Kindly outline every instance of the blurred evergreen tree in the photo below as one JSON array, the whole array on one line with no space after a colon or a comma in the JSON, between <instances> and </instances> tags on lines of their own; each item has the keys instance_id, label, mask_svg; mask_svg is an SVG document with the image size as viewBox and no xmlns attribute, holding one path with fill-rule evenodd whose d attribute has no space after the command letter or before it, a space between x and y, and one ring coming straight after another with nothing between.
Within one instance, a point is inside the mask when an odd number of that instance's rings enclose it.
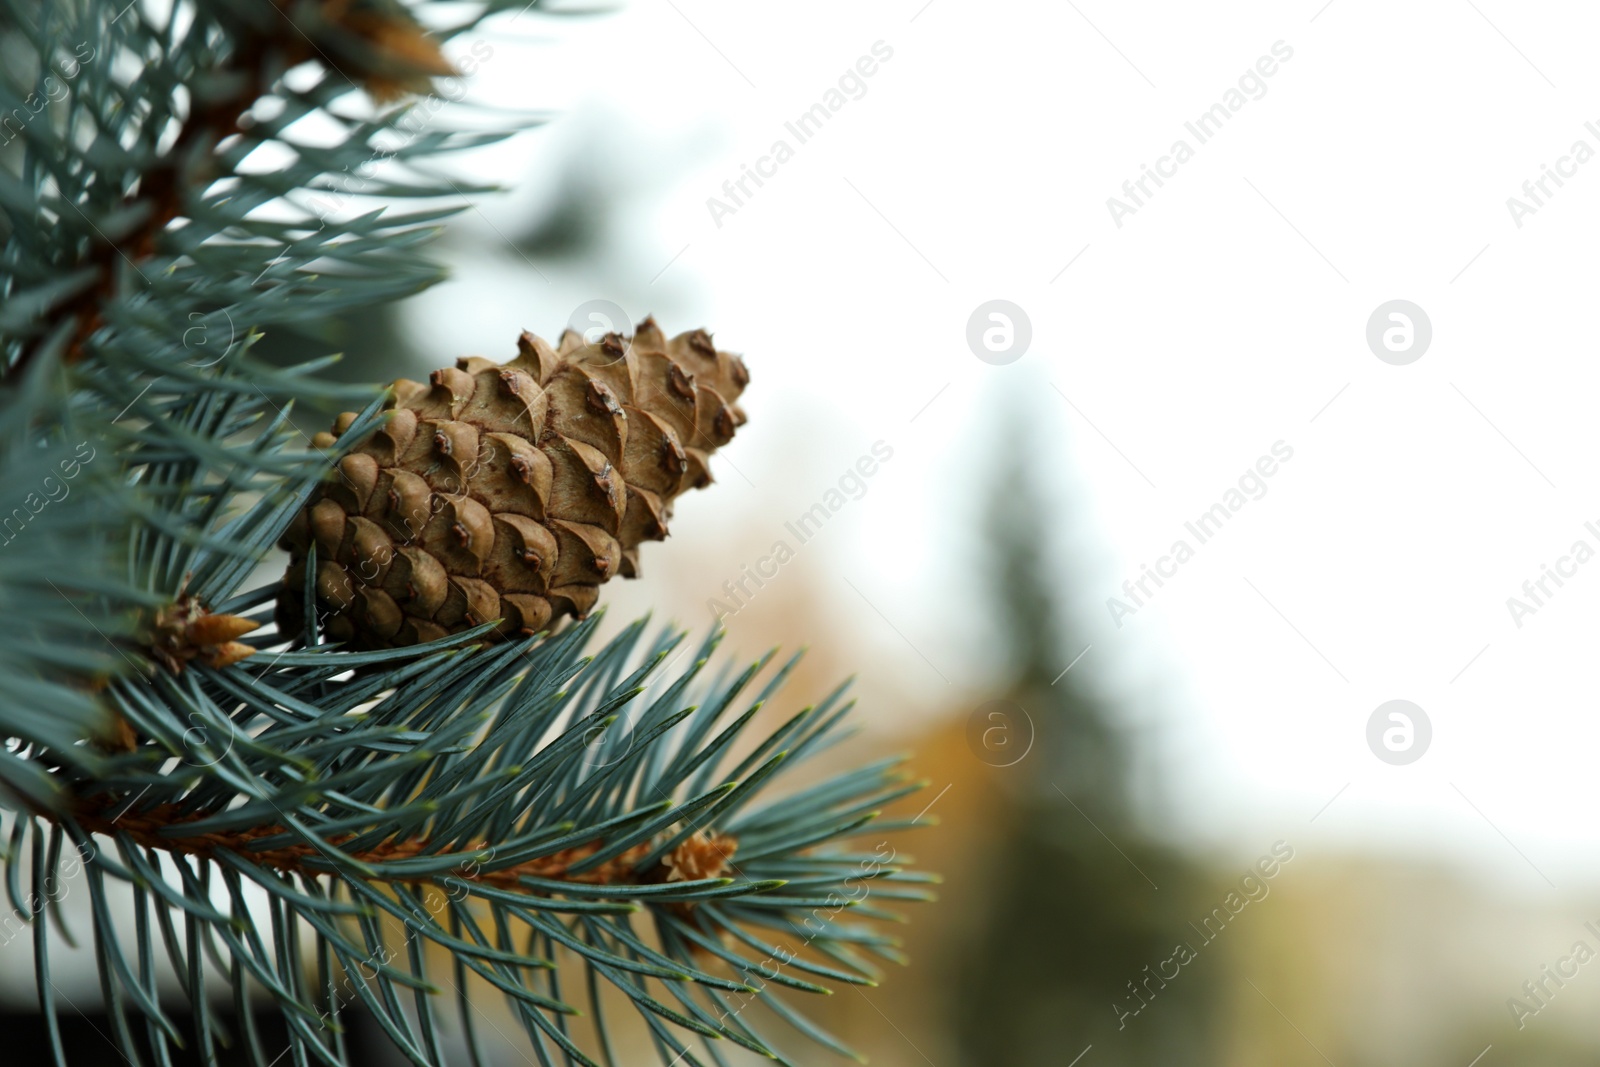
<instances>
[{"instance_id":1,"label":"blurred evergreen tree","mask_svg":"<svg viewBox=\"0 0 1600 1067\"><path fill-rule=\"evenodd\" d=\"M1060 593L1071 579L1051 556L1070 517L1054 513L1040 486L1041 435L1030 413L1012 410L1004 420L983 524L991 618L1007 661L1001 695L1025 709L1036 733L1033 750L1016 765L992 771L1016 800L991 893L986 928L960 967L958 1038L966 1063L988 1067L1066 1065L1092 1044L1092 1067L1122 1064L1203 1065L1216 1060L1210 1020L1218 961L1195 960L1168 983L1151 977L1180 941L1199 942L1187 923L1204 911L1199 869L1182 855L1144 835L1132 814L1131 753L1112 711L1084 682L1094 668L1094 652L1063 675L1063 668L1090 643L1076 633Z\"/></svg>"}]
</instances>

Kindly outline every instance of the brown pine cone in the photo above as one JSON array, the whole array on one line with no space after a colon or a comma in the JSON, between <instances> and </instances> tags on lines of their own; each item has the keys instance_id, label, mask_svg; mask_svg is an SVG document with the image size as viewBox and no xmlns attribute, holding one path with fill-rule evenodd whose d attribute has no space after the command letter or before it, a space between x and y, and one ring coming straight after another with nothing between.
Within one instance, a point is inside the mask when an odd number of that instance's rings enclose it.
<instances>
[{"instance_id":1,"label":"brown pine cone","mask_svg":"<svg viewBox=\"0 0 1600 1067\"><path fill-rule=\"evenodd\" d=\"M681 491L710 484L709 453L729 441L746 418L735 402L749 380L741 358L717 350L702 329L667 339L648 317L631 340L612 333L593 345L569 329L556 350L530 333L521 334L518 357L503 365L474 356L432 373L429 384L397 380L388 422L341 459L334 474L286 531L280 545L292 554L277 607L279 631L291 635L303 629L305 569L309 545L316 544L316 591L327 637L361 650L429 641L500 618L499 635L535 634L563 616L584 617L597 602L599 585L616 573L637 577L639 542L666 538L673 500ZM313 443L328 448L357 416L347 413Z\"/></svg>"}]
</instances>

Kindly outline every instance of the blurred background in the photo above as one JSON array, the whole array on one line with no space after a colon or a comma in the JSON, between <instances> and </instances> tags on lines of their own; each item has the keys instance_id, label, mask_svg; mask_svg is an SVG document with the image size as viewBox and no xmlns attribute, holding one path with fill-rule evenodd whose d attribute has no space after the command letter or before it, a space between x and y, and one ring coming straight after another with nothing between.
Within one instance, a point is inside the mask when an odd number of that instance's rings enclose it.
<instances>
[{"instance_id":1,"label":"blurred background","mask_svg":"<svg viewBox=\"0 0 1600 1067\"><path fill-rule=\"evenodd\" d=\"M1600 820L1596 820L1595 616L1600 599L1600 494L1594 492L1596 368L1590 308L1600 181L1576 143L1600 150L1600 75L1587 54L1600 14L1579 4L1328 1L1210 5L874 0L779 7L710 0L637 0L609 13L508 16L450 50L476 65L434 122L488 126L499 109L550 111L547 126L457 160L462 183L499 182L504 194L471 194L436 246L453 278L375 319L329 321L317 336L266 339L285 361L333 347L351 381L420 377L466 353L509 359L518 332L617 327L652 313L670 334L703 325L751 367L747 425L715 461L716 487L681 500L670 541L644 549L642 578L605 589L611 627L646 611L700 631L721 617L739 654L808 644L791 707L854 675L862 731L840 762L911 750L939 827L894 842L945 878L938 903L910 908L907 969L806 1007L881 1065L1572 1065L1600 1057ZM21 959L0 971L0 994L25 1011L33 977ZM94 1001L91 965L59 980ZM802 1063L833 1059L797 1042Z\"/></svg>"}]
</instances>

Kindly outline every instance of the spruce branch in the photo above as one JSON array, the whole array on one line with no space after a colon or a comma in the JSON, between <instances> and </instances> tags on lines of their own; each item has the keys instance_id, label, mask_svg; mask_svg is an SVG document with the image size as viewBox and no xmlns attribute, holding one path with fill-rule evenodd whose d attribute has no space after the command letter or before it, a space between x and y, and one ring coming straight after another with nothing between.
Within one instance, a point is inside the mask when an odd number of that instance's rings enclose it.
<instances>
[{"instance_id":1,"label":"spruce branch","mask_svg":"<svg viewBox=\"0 0 1600 1067\"><path fill-rule=\"evenodd\" d=\"M446 952L466 971L456 985L481 985L507 995L537 1048L573 1063L599 1063L563 1034L558 1019L576 1009L560 996L528 986L528 970L558 967L557 946L571 952L635 1006L671 1061L700 1062L681 1032L781 1055L741 1016L749 1003L765 1005L806 1033L837 1044L766 989L769 983L812 992L826 988L798 975L872 984L879 976L862 952L896 961L894 940L837 918L846 910L881 913L867 901L926 897L885 842L862 854L838 846L865 831L875 811L921 785L902 780L889 760L773 801L762 796L773 780L830 741L844 720L843 691L787 719L737 760L732 742L796 664L764 658L730 679L697 681L716 647L713 633L678 677L660 677L684 638L668 631L648 643L643 619L589 657L592 620L553 636L503 644L364 653L291 651L263 668L190 666L183 674L117 681L108 692L141 739L133 751L110 757L67 812L24 814L21 837L65 835L94 884L125 882L141 890L147 930L178 916L196 932L191 948L171 937L167 960L177 975L202 972L205 943L243 971L235 982L263 990L303 1020L315 1007L293 962L252 946L253 926L217 909L206 887L220 879L240 902L247 884L274 900L273 941L309 937L344 968L373 972L357 993L404 1052L418 1063L440 1063L397 1000L399 988L432 989L421 945ZM133 973L106 918L95 925L110 977ZM331 1033L291 1025L291 1045L307 1056L332 1055ZM406 664L378 680L349 672L387 655ZM151 1016L159 1006L131 988L132 1014ZM155 1013L155 1034L174 1024ZM398 945L418 962L402 967ZM642 910L654 929L632 925Z\"/></svg>"},{"instance_id":2,"label":"spruce branch","mask_svg":"<svg viewBox=\"0 0 1600 1067\"><path fill-rule=\"evenodd\" d=\"M205 192L231 171L224 146L229 137L253 142L274 128L266 123L259 132L250 112L282 72L312 58L352 87L363 84L377 100L391 101L406 91L428 92L431 77L456 73L407 11L397 6L383 9L336 0L261 0L255 3L215 0L198 6L190 37L207 37L206 14L214 17L217 46L195 54L173 53L193 66L183 72L194 102L187 112L158 107L136 127L144 152L126 154L119 192L91 200L103 214L127 223L106 231L74 200L64 196L55 201L76 211L95 233L72 248L73 257L52 265L75 280L75 295L49 309L40 325L68 321L74 324L61 358L69 364L84 358L89 339L105 324L101 309L129 281L119 268L125 264L147 284L158 253L165 251L162 240L179 223L203 222ZM52 69L47 25L19 20L19 25L40 51L42 69ZM141 50L134 36L112 40L101 65ZM60 147L59 140L25 125L22 132L34 146L49 151ZM24 367L46 347L43 340L22 350L11 366ZM112 14L90 7L75 21L77 30L89 30L88 22ZM118 125L114 114L95 111L94 123L103 132ZM131 14L130 23L141 23L145 13L135 4L110 20L112 25Z\"/></svg>"},{"instance_id":3,"label":"spruce branch","mask_svg":"<svg viewBox=\"0 0 1600 1067\"><path fill-rule=\"evenodd\" d=\"M482 605L414 643L354 640L314 580L346 547L329 536L297 547L303 582L286 595L257 572L309 504L340 492L337 473L397 425L386 409L418 393L331 385L324 357L279 370L252 355L261 332L391 300L439 277L422 250L462 186L428 172L445 154L504 134L434 126L433 108L392 100L448 73L436 44L516 4L490 0L464 23L429 36L431 5L375 0L195 0L163 7L2 0L4 44L32 58L0 74L0 517L0 663L11 698L0 706L0 801L10 833L0 858L13 916L30 929L39 1000L58 1064L65 1061L51 959L67 941L65 894L80 891L112 1040L133 1064L190 1046L207 1062L230 1042L261 1067L274 1063L250 1011L263 998L279 1010L296 1064L349 1062L343 1018L358 1006L412 1064L448 1062L442 1010L452 1003L475 1063L484 1060L473 1018L484 995L503 996L541 1064L617 1064L621 1034L603 1013L608 996L630 1004L663 1064L721 1062L724 1041L788 1063L753 1018L772 1016L836 1051L846 1048L772 991L823 992L827 982L870 984L899 950L870 920L894 917L883 902L927 899L926 882L882 835L920 823L876 817L916 788L890 759L782 794L776 786L847 733L845 690L773 723L763 712L798 662L772 657L710 677L719 635L698 644L639 620L602 644L596 616L550 628L551 615L516 628ZM696 333L638 343L621 359L579 357L580 345L533 351L536 384L558 398L525 444L578 458L529 520L564 522L559 573L581 578L545 589L586 616L594 577L638 567L622 550L661 533L673 494L706 480L709 451L733 436L743 365ZM305 440L289 420L295 402L348 403L337 438ZM651 448L627 455L620 427L630 402L647 412ZM447 423L458 421L470 396L447 388ZM175 978L192 1025L162 995ZM592 1041L568 1023L582 1009L594 1017ZM310 119L336 130L330 142L304 133ZM459 371L495 378L481 359ZM218 1009L227 992L237 1034Z\"/></svg>"}]
</instances>

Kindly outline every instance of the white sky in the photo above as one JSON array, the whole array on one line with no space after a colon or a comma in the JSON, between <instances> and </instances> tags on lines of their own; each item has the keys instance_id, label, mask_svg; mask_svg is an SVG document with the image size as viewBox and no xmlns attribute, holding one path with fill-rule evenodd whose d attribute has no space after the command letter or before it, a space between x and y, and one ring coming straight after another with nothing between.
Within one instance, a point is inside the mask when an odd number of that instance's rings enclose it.
<instances>
[{"instance_id":1,"label":"white sky","mask_svg":"<svg viewBox=\"0 0 1600 1067\"><path fill-rule=\"evenodd\" d=\"M794 638L859 646L864 688L896 688L936 709L973 707L990 696L969 535L996 427L1019 386L1045 421L1046 463L1091 539L1075 574L1090 668L1134 701L1129 716L1158 748L1173 837L1255 853L1274 839L1451 854L1527 892L1574 891L1600 877L1600 835L1590 758L1600 738L1594 651L1600 560L1587 565L1518 630L1504 602L1578 539L1599 515L1591 237L1600 221L1600 160L1581 167L1518 229L1505 201L1583 138L1600 85L1588 45L1600 36L1600 13L1578 5L1347 0L1195 6L901 0L774 6L705 0L637 0L616 18L555 24L524 16L477 76L482 99L567 111L549 130L475 155L462 170L520 186L513 197L481 200L451 236L459 276L414 305L413 325L429 348L506 357L517 329L554 334L580 301L605 296L674 330L704 323L752 365L751 422L720 467L717 500L685 499L675 533L744 560L751 529L779 531L879 438L896 454L784 580L829 583L853 629ZM552 189L557 163L577 151L592 160L620 205L603 260L534 274L499 239ZM1295 455L1145 608L1116 628L1103 604L1280 439ZM879 40L894 56L719 229L705 202L758 157ZM1419 703L1433 720L1433 746L1417 764L1391 768L1366 749L1367 716L1393 697ZM973 308L995 297L1018 303L1032 319L1032 348L1008 367L978 361L963 338ZM1408 367L1379 362L1364 341L1369 314L1397 297L1420 304L1434 326L1430 350ZM1201 146L1185 129L1280 40L1294 52L1216 137ZM1183 137L1196 152L1137 213L1115 226L1105 201ZM677 617L703 623L704 591L678 585Z\"/></svg>"}]
</instances>

